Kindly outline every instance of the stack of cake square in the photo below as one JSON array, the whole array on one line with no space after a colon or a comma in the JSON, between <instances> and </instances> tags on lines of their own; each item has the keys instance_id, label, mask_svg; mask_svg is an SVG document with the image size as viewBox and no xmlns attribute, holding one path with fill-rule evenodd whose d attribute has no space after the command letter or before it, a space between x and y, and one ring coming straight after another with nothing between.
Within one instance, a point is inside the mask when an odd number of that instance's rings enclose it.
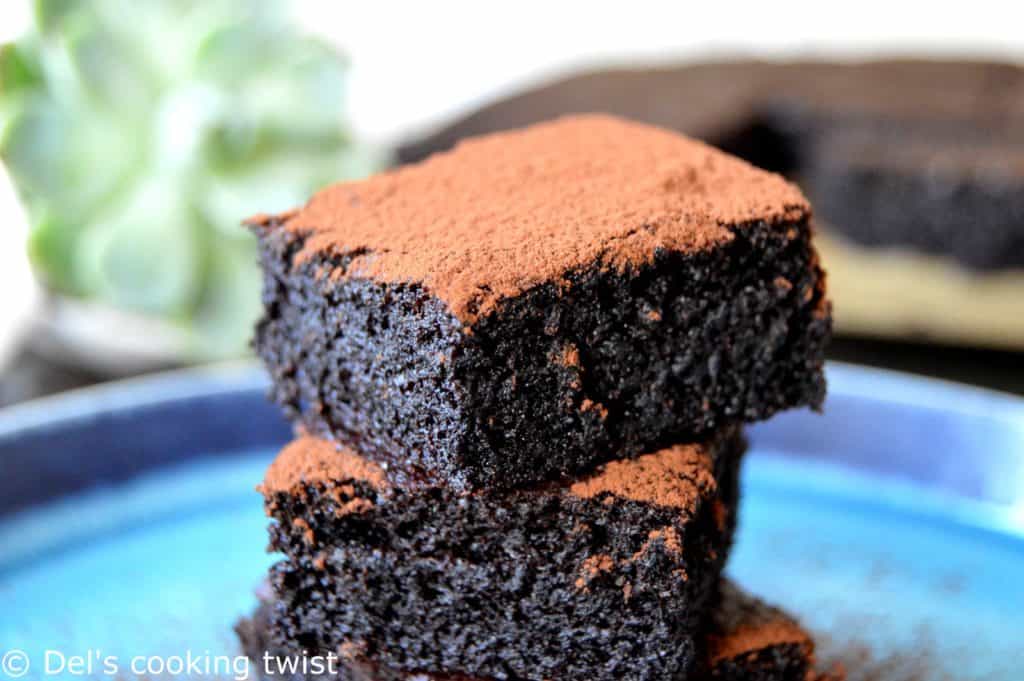
<instances>
[{"instance_id":1,"label":"stack of cake square","mask_svg":"<svg viewBox=\"0 0 1024 681\"><path fill-rule=\"evenodd\" d=\"M272 462L261 489L271 519L271 548L285 557L271 569L265 603L239 630L249 655L339 655L342 678L532 679L556 681L619 679L809 679L814 645L791 619L721 580L736 521L743 423L824 400L823 351L832 323L803 195L785 180L674 133L605 116L579 116L466 142L448 153L362 181L330 186L298 211L250 220L261 242L265 312L254 343L273 377L273 395L297 425L297 438Z\"/></svg>"}]
</instances>

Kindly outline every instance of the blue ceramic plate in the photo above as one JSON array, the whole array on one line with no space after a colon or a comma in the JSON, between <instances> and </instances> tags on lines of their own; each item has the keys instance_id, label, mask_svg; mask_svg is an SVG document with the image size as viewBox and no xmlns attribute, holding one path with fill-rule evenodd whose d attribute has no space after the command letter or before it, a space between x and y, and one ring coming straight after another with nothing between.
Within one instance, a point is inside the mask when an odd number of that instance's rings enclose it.
<instances>
[{"instance_id":1,"label":"blue ceramic plate","mask_svg":"<svg viewBox=\"0 0 1024 681\"><path fill-rule=\"evenodd\" d=\"M28 670L24 678L50 678L62 668L64 677L167 676L185 662L201 677L243 677L231 626L255 605L253 590L274 558L264 553L266 520L253 487L289 430L275 409L264 401L265 379L251 364L221 369L185 372L82 391L0 412L0 649L8 671ZM895 653L889 670L919 654L928 657L929 671L918 677L1021 681L1024 670L1024 403L1004 395L851 366L830 366L830 397L824 415L794 411L750 430L753 448L745 469L741 528L729 570L746 587L790 609L821 635L826 652L856 647L877 661Z\"/></svg>"}]
</instances>

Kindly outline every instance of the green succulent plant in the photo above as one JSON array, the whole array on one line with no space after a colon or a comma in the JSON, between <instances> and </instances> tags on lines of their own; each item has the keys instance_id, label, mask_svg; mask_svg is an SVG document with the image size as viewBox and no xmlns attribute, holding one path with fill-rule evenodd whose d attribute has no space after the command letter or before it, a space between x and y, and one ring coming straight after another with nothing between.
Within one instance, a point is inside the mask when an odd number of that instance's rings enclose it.
<instances>
[{"instance_id":1,"label":"green succulent plant","mask_svg":"<svg viewBox=\"0 0 1024 681\"><path fill-rule=\"evenodd\" d=\"M189 330L191 359L227 356L243 351L260 304L254 240L238 223L255 212L274 212L302 203L314 190L334 180L366 174L374 167L373 155L352 140L343 123L346 64L332 49L289 25L286 3L272 0L42 0L36 3L34 27L24 38L0 48L0 152L30 218L29 257L46 285L57 292L164 319Z\"/></svg>"}]
</instances>

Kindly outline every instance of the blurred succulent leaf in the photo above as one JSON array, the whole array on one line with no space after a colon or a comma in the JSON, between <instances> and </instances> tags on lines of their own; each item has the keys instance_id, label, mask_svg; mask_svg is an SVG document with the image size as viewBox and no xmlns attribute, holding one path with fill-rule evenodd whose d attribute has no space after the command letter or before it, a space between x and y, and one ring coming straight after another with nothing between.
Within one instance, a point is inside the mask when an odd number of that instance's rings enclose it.
<instances>
[{"instance_id":1,"label":"blurred succulent leaf","mask_svg":"<svg viewBox=\"0 0 1024 681\"><path fill-rule=\"evenodd\" d=\"M57 30L67 15L81 8L82 0L35 0L34 7L35 22L40 31L44 33Z\"/></svg>"},{"instance_id":2,"label":"blurred succulent leaf","mask_svg":"<svg viewBox=\"0 0 1024 681\"><path fill-rule=\"evenodd\" d=\"M28 245L30 258L38 271L42 273L48 285L55 289L63 291L75 291L76 287L74 279L75 247L80 226L78 221L69 221L66 216L49 211L34 217Z\"/></svg>"},{"instance_id":3,"label":"blurred succulent leaf","mask_svg":"<svg viewBox=\"0 0 1024 681\"><path fill-rule=\"evenodd\" d=\"M101 116L83 115L76 116L74 111L58 105L43 94L26 100L5 137L2 152L12 176L28 206L30 215L63 215L62 221L87 223L105 203L116 199L121 188L137 170L140 160L137 153L141 147L128 126L115 127L114 122ZM111 149L120 149L119 153L111 153Z\"/></svg>"},{"instance_id":4,"label":"blurred succulent leaf","mask_svg":"<svg viewBox=\"0 0 1024 681\"><path fill-rule=\"evenodd\" d=\"M112 211L92 222L81 237L75 272L76 285L87 294L109 301L117 306L145 313L174 317L187 316L195 301L201 287L204 247L202 230L197 229L196 220L174 194L175 183L156 178L146 181Z\"/></svg>"},{"instance_id":5,"label":"blurred succulent leaf","mask_svg":"<svg viewBox=\"0 0 1024 681\"><path fill-rule=\"evenodd\" d=\"M4 139L4 159L21 191L30 199L58 194L63 188L63 183L52 161L58 161L63 156L62 143L64 132L70 124L65 112L52 105L45 96L36 96L22 101L17 113L10 121Z\"/></svg>"},{"instance_id":6,"label":"blurred succulent leaf","mask_svg":"<svg viewBox=\"0 0 1024 681\"><path fill-rule=\"evenodd\" d=\"M29 251L38 272L52 288L190 325L214 355L245 349L250 323L257 313L258 278L252 237L237 225L247 214L280 210L303 202L315 189L336 180L368 173L379 161L352 140L343 126L346 64L331 48L289 26L283 0L157 0L137 3L124 0L36 0L36 30L14 44L0 47L0 157L7 165L32 222Z\"/></svg>"},{"instance_id":7,"label":"blurred succulent leaf","mask_svg":"<svg viewBox=\"0 0 1024 681\"><path fill-rule=\"evenodd\" d=\"M67 49L84 93L93 98L97 104L118 107L127 103L144 111L130 113L143 114L145 109L153 105L162 87L158 75L147 61L146 47L118 32L109 30L101 21L88 21L86 17L78 17L79 21L73 22L64 33Z\"/></svg>"},{"instance_id":8,"label":"blurred succulent leaf","mask_svg":"<svg viewBox=\"0 0 1024 681\"><path fill-rule=\"evenodd\" d=\"M43 82L42 67L38 60L37 55L31 47L13 43L0 46L0 92L5 96L11 95L20 91L29 90L42 86Z\"/></svg>"}]
</instances>

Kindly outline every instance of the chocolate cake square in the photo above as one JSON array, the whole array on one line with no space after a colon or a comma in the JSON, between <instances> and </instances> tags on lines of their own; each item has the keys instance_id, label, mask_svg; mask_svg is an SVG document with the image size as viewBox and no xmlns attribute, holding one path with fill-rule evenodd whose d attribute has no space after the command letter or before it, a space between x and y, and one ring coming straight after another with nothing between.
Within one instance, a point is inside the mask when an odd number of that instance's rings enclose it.
<instances>
[{"instance_id":1,"label":"chocolate cake square","mask_svg":"<svg viewBox=\"0 0 1024 681\"><path fill-rule=\"evenodd\" d=\"M579 116L465 142L452 151L382 175L326 188L298 211L250 220L261 244L265 314L256 331L255 346L271 372L274 398L312 432L348 445L387 467L392 479L440 481L453 488L513 487L582 474L600 463L704 437L726 424L767 418L783 408L820 404L824 396L823 351L831 325L823 278L811 240L810 207L794 185L700 143L661 129L604 116Z\"/></svg>"},{"instance_id":2,"label":"chocolate cake square","mask_svg":"<svg viewBox=\"0 0 1024 681\"><path fill-rule=\"evenodd\" d=\"M939 256L978 272L1018 271L1024 268L1024 137L1023 129L1013 147L1004 139L988 139L965 128L959 137L951 134L928 134L907 123L888 122L887 128L881 124L834 133L817 142L815 155L809 160L802 183L815 199L815 204L837 234L863 247Z\"/></svg>"},{"instance_id":3,"label":"chocolate cake square","mask_svg":"<svg viewBox=\"0 0 1024 681\"><path fill-rule=\"evenodd\" d=\"M703 638L703 651L704 677L716 681L841 681L842 671L825 676L814 671L814 641L794 618L783 611L747 593L730 581L722 579L719 601L712 609Z\"/></svg>"},{"instance_id":4,"label":"chocolate cake square","mask_svg":"<svg viewBox=\"0 0 1024 681\"><path fill-rule=\"evenodd\" d=\"M737 469L745 444L739 429L729 428L698 444L678 445L629 460L612 462L583 477L513 490L488 489L466 494L436 483L394 486L380 465L322 439L303 437L285 448L268 470L262 489L271 523L271 548L285 555L269 574L276 598L272 619L279 643L319 652L345 650L400 671L428 670L498 679L521 678L576 680L676 678L697 663L696 637L730 547L737 496Z\"/></svg>"},{"instance_id":5,"label":"chocolate cake square","mask_svg":"<svg viewBox=\"0 0 1024 681\"><path fill-rule=\"evenodd\" d=\"M701 663L691 674L673 678L677 681L841 681L844 675L840 669L823 676L814 670L815 646L811 637L792 616L746 593L731 583L724 582L722 598L714 607L709 630L702 634L700 649ZM301 656L303 650L283 641L273 627L273 599L268 595L260 604L253 616L239 622L236 628L244 653L260 665L265 654L275 657ZM334 678L356 681L475 681L471 677L425 672L406 672L385 668L373 660L348 653L339 654L338 672ZM530 674L525 678L541 678Z\"/></svg>"}]
</instances>

